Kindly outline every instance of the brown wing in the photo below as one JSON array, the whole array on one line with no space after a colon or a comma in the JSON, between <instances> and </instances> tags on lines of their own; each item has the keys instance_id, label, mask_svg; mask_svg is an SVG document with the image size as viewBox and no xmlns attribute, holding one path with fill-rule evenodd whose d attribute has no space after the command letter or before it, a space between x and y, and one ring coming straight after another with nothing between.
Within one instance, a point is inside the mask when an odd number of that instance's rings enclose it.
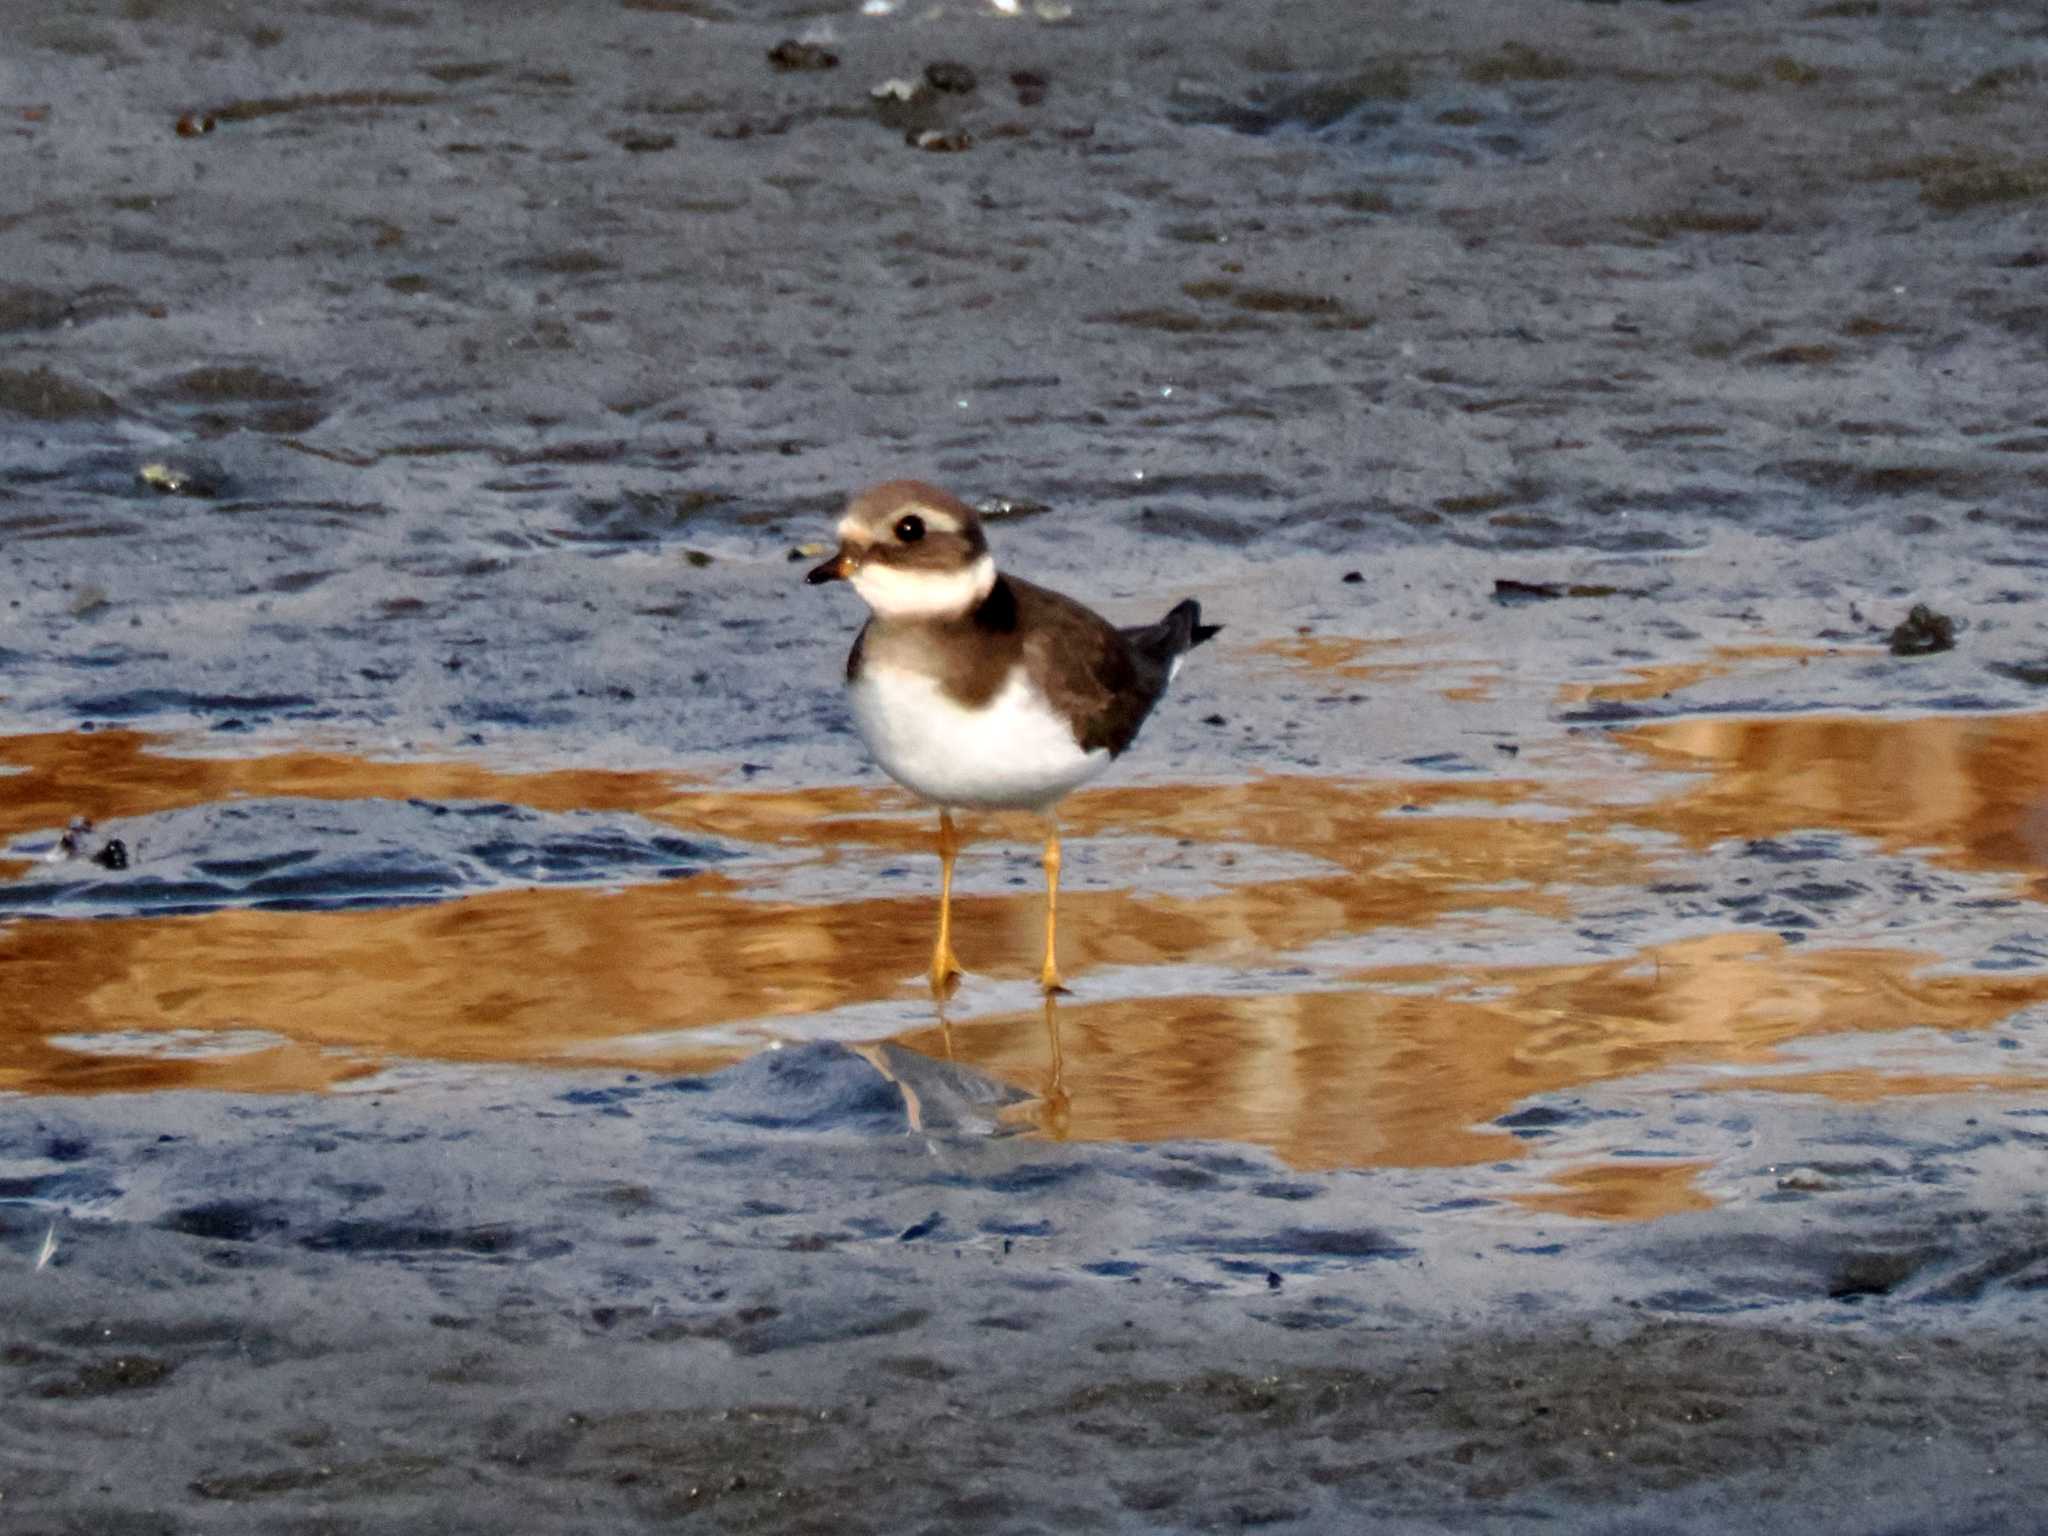
<instances>
[{"instance_id":1,"label":"brown wing","mask_svg":"<svg viewBox=\"0 0 2048 1536\"><path fill-rule=\"evenodd\" d=\"M1074 720L1076 739L1084 750L1106 749L1115 757L1129 746L1162 690L1163 675L1149 676L1139 665L1122 633L1101 617L1064 595L1011 578L1034 671L1045 683L1050 701Z\"/></svg>"}]
</instances>

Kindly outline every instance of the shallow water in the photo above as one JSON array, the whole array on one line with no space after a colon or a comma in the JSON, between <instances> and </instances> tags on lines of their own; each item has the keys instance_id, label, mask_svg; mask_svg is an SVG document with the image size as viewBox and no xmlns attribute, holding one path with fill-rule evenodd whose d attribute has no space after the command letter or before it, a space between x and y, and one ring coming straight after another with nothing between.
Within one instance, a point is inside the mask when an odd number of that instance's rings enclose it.
<instances>
[{"instance_id":1,"label":"shallow water","mask_svg":"<svg viewBox=\"0 0 2048 1536\"><path fill-rule=\"evenodd\" d=\"M1301 1168L1537 1164L1505 1179L1527 1208L1617 1219L1692 1208L1727 1136L1676 1149L1631 1126L1631 1092L1785 1092L1905 1106L1926 1093L2048 1093L2048 1066L2029 1024L2048 996L2048 925L2041 910L2048 715L1687 719L1565 739L1523 773L1359 779L1295 776L1091 790L1068 802L1060 952L1074 994L1044 1008L1027 999L1040 917L1034 822L997 816L973 823L956 896L956 944L971 979L941 1014L921 986L936 896L928 817L891 791L715 789L663 774L382 761L322 752L189 756L193 743L113 729L0 742L9 791L0 825L18 862L0 897L7 974L0 1084L22 1093L198 1087L269 1091L334 1087L417 1061L627 1066L656 1073L703 1072L778 1041L887 1039L993 1073L1033 1095L1014 1118L1057 1138L1254 1142ZM55 830L84 812L132 849L125 871L53 857ZM1436 689L1442 678L1416 669L1402 685ZM1349 667L1345 648L1307 659Z\"/></svg>"}]
</instances>

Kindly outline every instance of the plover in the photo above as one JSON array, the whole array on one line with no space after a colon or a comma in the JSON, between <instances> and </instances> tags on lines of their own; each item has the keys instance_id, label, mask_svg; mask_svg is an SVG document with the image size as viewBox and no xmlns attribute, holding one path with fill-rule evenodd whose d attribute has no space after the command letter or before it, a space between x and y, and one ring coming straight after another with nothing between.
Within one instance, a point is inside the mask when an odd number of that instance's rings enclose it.
<instances>
[{"instance_id":1,"label":"plover","mask_svg":"<svg viewBox=\"0 0 2048 1536\"><path fill-rule=\"evenodd\" d=\"M1056 963L1056 902L1061 855L1055 805L1127 749L1192 647L1212 637L1220 626L1202 625L1198 603L1185 599L1155 624L1120 629L1070 597L998 573L974 509L934 485L898 479L852 497L838 528L839 550L807 575L809 583L848 580L872 612L848 654L845 675L857 728L876 760L893 778L939 810L940 913L930 973L933 992L943 998L962 974L950 942L950 891L959 844L951 812L957 809L1028 809L1045 818L1045 949L1040 981L1047 994L1063 990Z\"/></svg>"}]
</instances>

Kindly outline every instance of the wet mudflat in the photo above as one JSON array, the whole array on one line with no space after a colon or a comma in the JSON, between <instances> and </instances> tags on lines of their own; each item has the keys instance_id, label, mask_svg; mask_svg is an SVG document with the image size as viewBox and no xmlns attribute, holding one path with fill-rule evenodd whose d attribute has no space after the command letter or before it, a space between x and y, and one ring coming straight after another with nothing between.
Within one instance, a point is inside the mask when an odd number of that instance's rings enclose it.
<instances>
[{"instance_id":1,"label":"wet mudflat","mask_svg":"<svg viewBox=\"0 0 2048 1536\"><path fill-rule=\"evenodd\" d=\"M1837 1529L1952 1522L1959 1483L1993 1529L2037 1464L2030 1430L2048 1375L2032 1326L2043 1234L2036 1168L2048 1113L2032 823L2048 716L1701 718L1563 741L1515 776L1335 780L1303 776L1104 790L1076 801L1068 999L1025 1005L1037 907L998 848L969 853L958 944L974 975L942 1015L917 987L931 909L925 818L879 790L710 788L670 775L369 761L326 752L190 757L191 742L114 730L16 737L8 966L4 1228L22 1308L5 1358L19 1387L9 1488L69 1530L121 1511L155 1529L704 1518L745 1529L1060 1521L1083 1529L1380 1520L1667 1518L1709 1529L1735 1496ZM94 832L132 850L124 870L53 855L62 794L96 795Z\"/></svg>"},{"instance_id":2,"label":"wet mudflat","mask_svg":"<svg viewBox=\"0 0 2048 1536\"><path fill-rule=\"evenodd\" d=\"M1606 1529L2027 1530L2044 1493L2041 1142L2048 1129L2042 563L2042 22L2032 7L1760 4L1380 7L1088 5L920 11L628 1L579 9L105 0L0 15L0 123L16 173L0 221L0 1296L0 1518L22 1531L613 1529ZM1016 507L990 526L1001 559L1133 621L1191 594L1225 625L1112 780L1070 802L1061 935L1072 997L1038 1002L1032 827L989 817L963 862L956 942L972 976L942 1015L919 990L935 887L929 823L865 764L834 688L855 613L796 580L846 489L904 472Z\"/></svg>"}]
</instances>

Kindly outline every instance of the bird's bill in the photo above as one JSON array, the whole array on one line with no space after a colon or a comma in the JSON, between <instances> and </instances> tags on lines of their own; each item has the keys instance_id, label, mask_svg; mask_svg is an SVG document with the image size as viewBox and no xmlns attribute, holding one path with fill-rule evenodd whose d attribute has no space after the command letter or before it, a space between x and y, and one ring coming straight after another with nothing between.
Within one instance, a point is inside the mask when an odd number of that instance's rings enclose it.
<instances>
[{"instance_id":1,"label":"bird's bill","mask_svg":"<svg viewBox=\"0 0 2048 1536\"><path fill-rule=\"evenodd\" d=\"M859 564L858 557L849 546L842 544L838 551L830 558L808 572L806 582L813 585L835 580L846 580L851 578Z\"/></svg>"}]
</instances>

